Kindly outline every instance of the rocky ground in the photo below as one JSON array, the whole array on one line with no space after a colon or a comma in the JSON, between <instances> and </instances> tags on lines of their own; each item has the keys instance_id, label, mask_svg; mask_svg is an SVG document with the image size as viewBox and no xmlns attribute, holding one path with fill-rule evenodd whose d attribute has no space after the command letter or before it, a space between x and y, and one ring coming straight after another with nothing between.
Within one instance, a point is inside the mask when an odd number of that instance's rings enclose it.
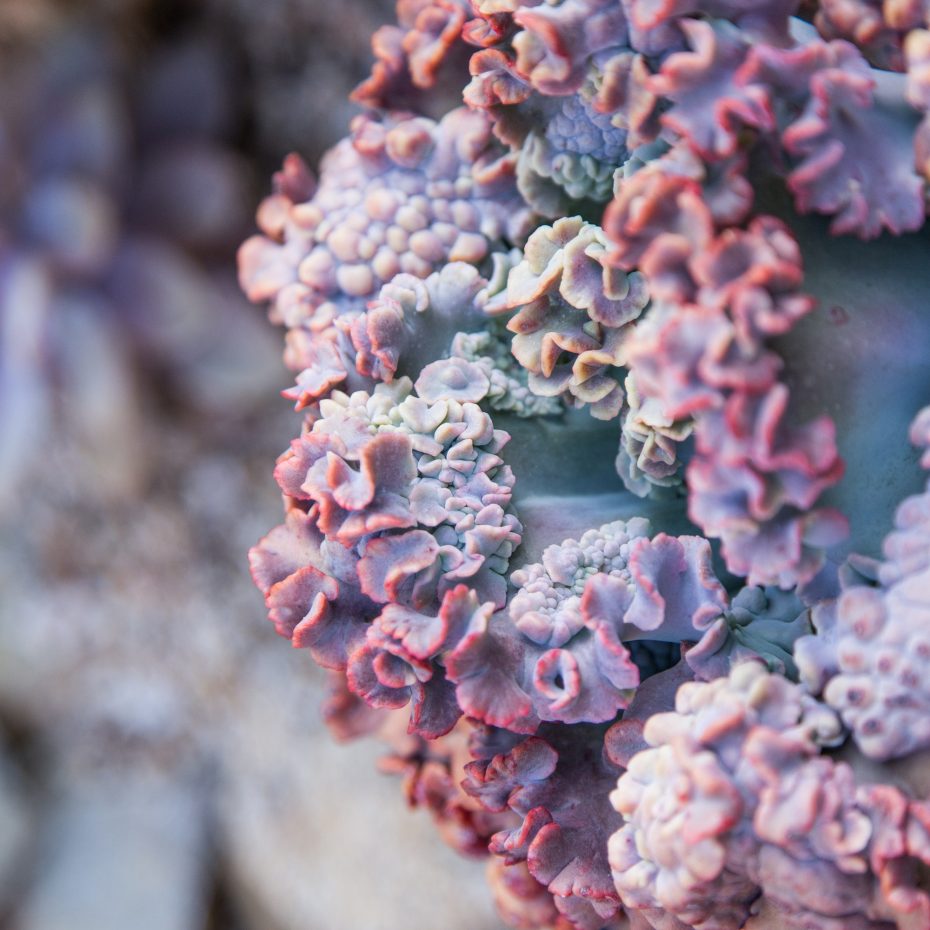
<instances>
[{"instance_id":1,"label":"rocky ground","mask_svg":"<svg viewBox=\"0 0 930 930\"><path fill-rule=\"evenodd\" d=\"M310 0L82 4L10 0L0 6L0 163L0 752L0 928L20 930L421 930L498 928L479 863L466 863L442 845L426 813L408 811L397 781L378 773L375 744L336 745L320 720L323 684L311 662L273 634L247 571L247 548L281 519L271 465L297 428L296 416L277 395L288 379L279 361L280 337L238 293L232 256L272 166L288 148L300 148L311 161L344 130L350 111L340 102L365 69L367 37L389 15L384 2L356 0L335 7Z\"/></svg>"}]
</instances>

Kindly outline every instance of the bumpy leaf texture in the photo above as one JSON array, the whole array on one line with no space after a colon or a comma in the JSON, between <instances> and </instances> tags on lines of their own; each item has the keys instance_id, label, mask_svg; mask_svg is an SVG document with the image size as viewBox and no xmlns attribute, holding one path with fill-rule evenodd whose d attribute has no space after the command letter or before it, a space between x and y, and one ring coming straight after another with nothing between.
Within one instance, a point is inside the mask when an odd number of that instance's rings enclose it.
<instances>
[{"instance_id":1,"label":"bumpy leaf texture","mask_svg":"<svg viewBox=\"0 0 930 930\"><path fill-rule=\"evenodd\" d=\"M399 0L398 23L374 36L374 70L355 95L367 110L323 161L318 181L296 155L288 157L239 260L244 290L287 330L285 358L297 377L284 393L302 411L303 428L276 466L287 518L251 551L252 570L276 630L333 672L327 716L338 736L376 735L390 746L385 768L403 775L409 800L430 810L446 839L465 853L491 855L489 879L503 918L513 927L631 930L926 930L930 925L930 675L930 489L920 485L930 462L930 322L923 229L930 161L930 9L909 0L830 0L819 5L771 0Z\"/></svg>"}]
</instances>

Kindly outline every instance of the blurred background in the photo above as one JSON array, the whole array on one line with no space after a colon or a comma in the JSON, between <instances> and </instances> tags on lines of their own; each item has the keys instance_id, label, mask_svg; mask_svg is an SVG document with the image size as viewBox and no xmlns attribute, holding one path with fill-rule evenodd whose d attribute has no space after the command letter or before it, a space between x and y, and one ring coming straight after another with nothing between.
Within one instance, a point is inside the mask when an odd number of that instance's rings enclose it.
<instances>
[{"instance_id":1,"label":"blurred background","mask_svg":"<svg viewBox=\"0 0 930 930\"><path fill-rule=\"evenodd\" d=\"M441 844L425 812L408 812L398 782L377 772L377 744L336 745L320 720L323 684L309 659L275 636L247 573L246 550L281 520L281 504L271 473L275 457L299 430L298 418L277 392L290 383L280 363L282 336L237 291L234 249L252 230L254 209L286 152L298 150L311 164L346 131L352 111L347 92L368 72L370 35L393 14L388 0L0 0L0 929L11 930L495 930L482 864L464 862Z\"/></svg>"}]
</instances>

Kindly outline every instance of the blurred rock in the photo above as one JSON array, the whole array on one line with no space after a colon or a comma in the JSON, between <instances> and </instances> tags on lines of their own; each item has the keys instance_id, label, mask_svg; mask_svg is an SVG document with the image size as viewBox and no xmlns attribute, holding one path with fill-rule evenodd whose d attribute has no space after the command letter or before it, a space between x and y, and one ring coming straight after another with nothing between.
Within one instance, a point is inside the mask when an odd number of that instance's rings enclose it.
<instances>
[{"instance_id":1,"label":"blurred rock","mask_svg":"<svg viewBox=\"0 0 930 930\"><path fill-rule=\"evenodd\" d=\"M185 142L157 148L142 164L136 197L138 221L142 227L193 251L231 256L252 224L248 165L242 157L216 144Z\"/></svg>"},{"instance_id":2,"label":"blurred rock","mask_svg":"<svg viewBox=\"0 0 930 930\"><path fill-rule=\"evenodd\" d=\"M116 206L104 190L87 181L64 178L52 178L33 185L23 204L23 233L26 243L37 251L43 252L55 270L80 277L91 277L102 272L109 262L116 246L118 231Z\"/></svg>"},{"instance_id":3,"label":"blurred rock","mask_svg":"<svg viewBox=\"0 0 930 930\"><path fill-rule=\"evenodd\" d=\"M33 851L33 837L35 826L35 812L25 789L21 775L13 766L4 745L0 742L0 914L4 913L13 901L21 881L27 873L27 867Z\"/></svg>"},{"instance_id":4,"label":"blurred rock","mask_svg":"<svg viewBox=\"0 0 930 930\"><path fill-rule=\"evenodd\" d=\"M218 815L233 879L231 887L254 926L272 930L343 930L348 927L370 930L436 930L438 917L444 930L498 930L499 926L484 879L484 862L466 862L442 844L427 813L407 810L395 779L372 777L380 749L366 741L344 746L333 744L320 719L320 674L282 641L255 650L242 673L227 728L222 731L226 763L218 803Z\"/></svg>"},{"instance_id":5,"label":"blurred rock","mask_svg":"<svg viewBox=\"0 0 930 930\"><path fill-rule=\"evenodd\" d=\"M150 458L148 451L149 436L146 430L138 385L124 341L109 321L109 306L94 292L59 292L52 304L49 317L54 327L60 418L76 441L75 456L69 462L64 481L75 482L80 494L103 500L127 500L139 493L147 477ZM48 455L50 465L62 447L56 443Z\"/></svg>"},{"instance_id":6,"label":"blurred rock","mask_svg":"<svg viewBox=\"0 0 930 930\"><path fill-rule=\"evenodd\" d=\"M235 100L241 79L237 77L238 52L230 42L221 42L215 26L212 30L200 29L173 42L163 44L155 50L139 78L141 83L138 114L140 135L147 145L168 140L214 139L224 137L235 131L239 115L236 108L242 105Z\"/></svg>"},{"instance_id":7,"label":"blurred rock","mask_svg":"<svg viewBox=\"0 0 930 930\"><path fill-rule=\"evenodd\" d=\"M123 179L129 155L130 129L125 104L117 90L101 79L85 82L62 81L66 86L54 89L45 101L47 116L37 122L31 156L33 170L39 175L77 174L103 185L115 185Z\"/></svg>"},{"instance_id":8,"label":"blurred rock","mask_svg":"<svg viewBox=\"0 0 930 930\"><path fill-rule=\"evenodd\" d=\"M206 825L198 787L148 772L109 772L72 782L54 799L44 824L37 877L15 923L18 930L193 930L204 925L207 900L204 881Z\"/></svg>"},{"instance_id":9,"label":"blurred rock","mask_svg":"<svg viewBox=\"0 0 930 930\"><path fill-rule=\"evenodd\" d=\"M268 465L298 429L294 413L277 394L291 382L280 361L282 342L236 285L234 246L249 231L266 172L294 147L312 161L348 131L347 91L368 72L370 35L392 16L393 0L198 0L173 5L142 0L0 0L0 534L0 712L45 748L37 780L50 794L23 799L0 754L0 921L9 903L17 930L200 930L216 879L241 906L243 930L436 930L436 914L450 930L497 928L480 863L463 863L441 844L427 815L408 813L397 780L377 774L375 746L335 747L319 719L322 684L266 624L260 596L249 579L246 550L279 519L279 492Z\"/></svg>"},{"instance_id":10,"label":"blurred rock","mask_svg":"<svg viewBox=\"0 0 930 930\"><path fill-rule=\"evenodd\" d=\"M26 469L34 461L45 433L44 425L50 418L51 390L48 382L45 344L51 288L47 272L41 263L18 254L0 251L0 515L15 502L15 493Z\"/></svg>"},{"instance_id":11,"label":"blurred rock","mask_svg":"<svg viewBox=\"0 0 930 930\"><path fill-rule=\"evenodd\" d=\"M126 331L132 335L145 354L172 373L186 405L206 413L220 413L266 403L287 383L288 376L281 362L281 340L241 294L232 268L209 274L180 249L163 240L127 239L114 264L108 288Z\"/></svg>"},{"instance_id":12,"label":"blurred rock","mask_svg":"<svg viewBox=\"0 0 930 930\"><path fill-rule=\"evenodd\" d=\"M316 164L321 154L347 133L348 122L359 109L347 101L349 92L367 75L371 61L370 40L377 28L394 19L394 0L342 0L338 4L314 0L206 0L213 14L241 37L241 50L252 76L251 93L258 146L272 169L278 166L286 152L298 151L312 164Z\"/></svg>"}]
</instances>

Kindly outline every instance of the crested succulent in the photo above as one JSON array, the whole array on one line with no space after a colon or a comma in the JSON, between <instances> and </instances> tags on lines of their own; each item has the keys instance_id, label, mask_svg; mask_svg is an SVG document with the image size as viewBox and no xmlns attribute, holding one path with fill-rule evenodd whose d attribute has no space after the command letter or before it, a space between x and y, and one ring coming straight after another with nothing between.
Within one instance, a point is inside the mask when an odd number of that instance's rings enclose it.
<instances>
[{"instance_id":1,"label":"crested succulent","mask_svg":"<svg viewBox=\"0 0 930 930\"><path fill-rule=\"evenodd\" d=\"M328 718L340 734L379 733L392 747L388 767L405 774L408 798L428 808L453 846L492 857L490 881L503 918L513 927L630 930L918 930L930 926L930 691L930 496L910 444L930 448L930 323L922 230L927 205L930 16L920 4L701 0L399 0L397 24L376 34L374 70L355 95L367 110L324 160L318 182L298 156L289 156L258 216L262 232L240 249L242 287L287 329L285 357L297 381L283 392L303 411L304 429L276 466L288 517L252 550L252 570L277 631L334 672Z\"/></svg>"}]
</instances>

